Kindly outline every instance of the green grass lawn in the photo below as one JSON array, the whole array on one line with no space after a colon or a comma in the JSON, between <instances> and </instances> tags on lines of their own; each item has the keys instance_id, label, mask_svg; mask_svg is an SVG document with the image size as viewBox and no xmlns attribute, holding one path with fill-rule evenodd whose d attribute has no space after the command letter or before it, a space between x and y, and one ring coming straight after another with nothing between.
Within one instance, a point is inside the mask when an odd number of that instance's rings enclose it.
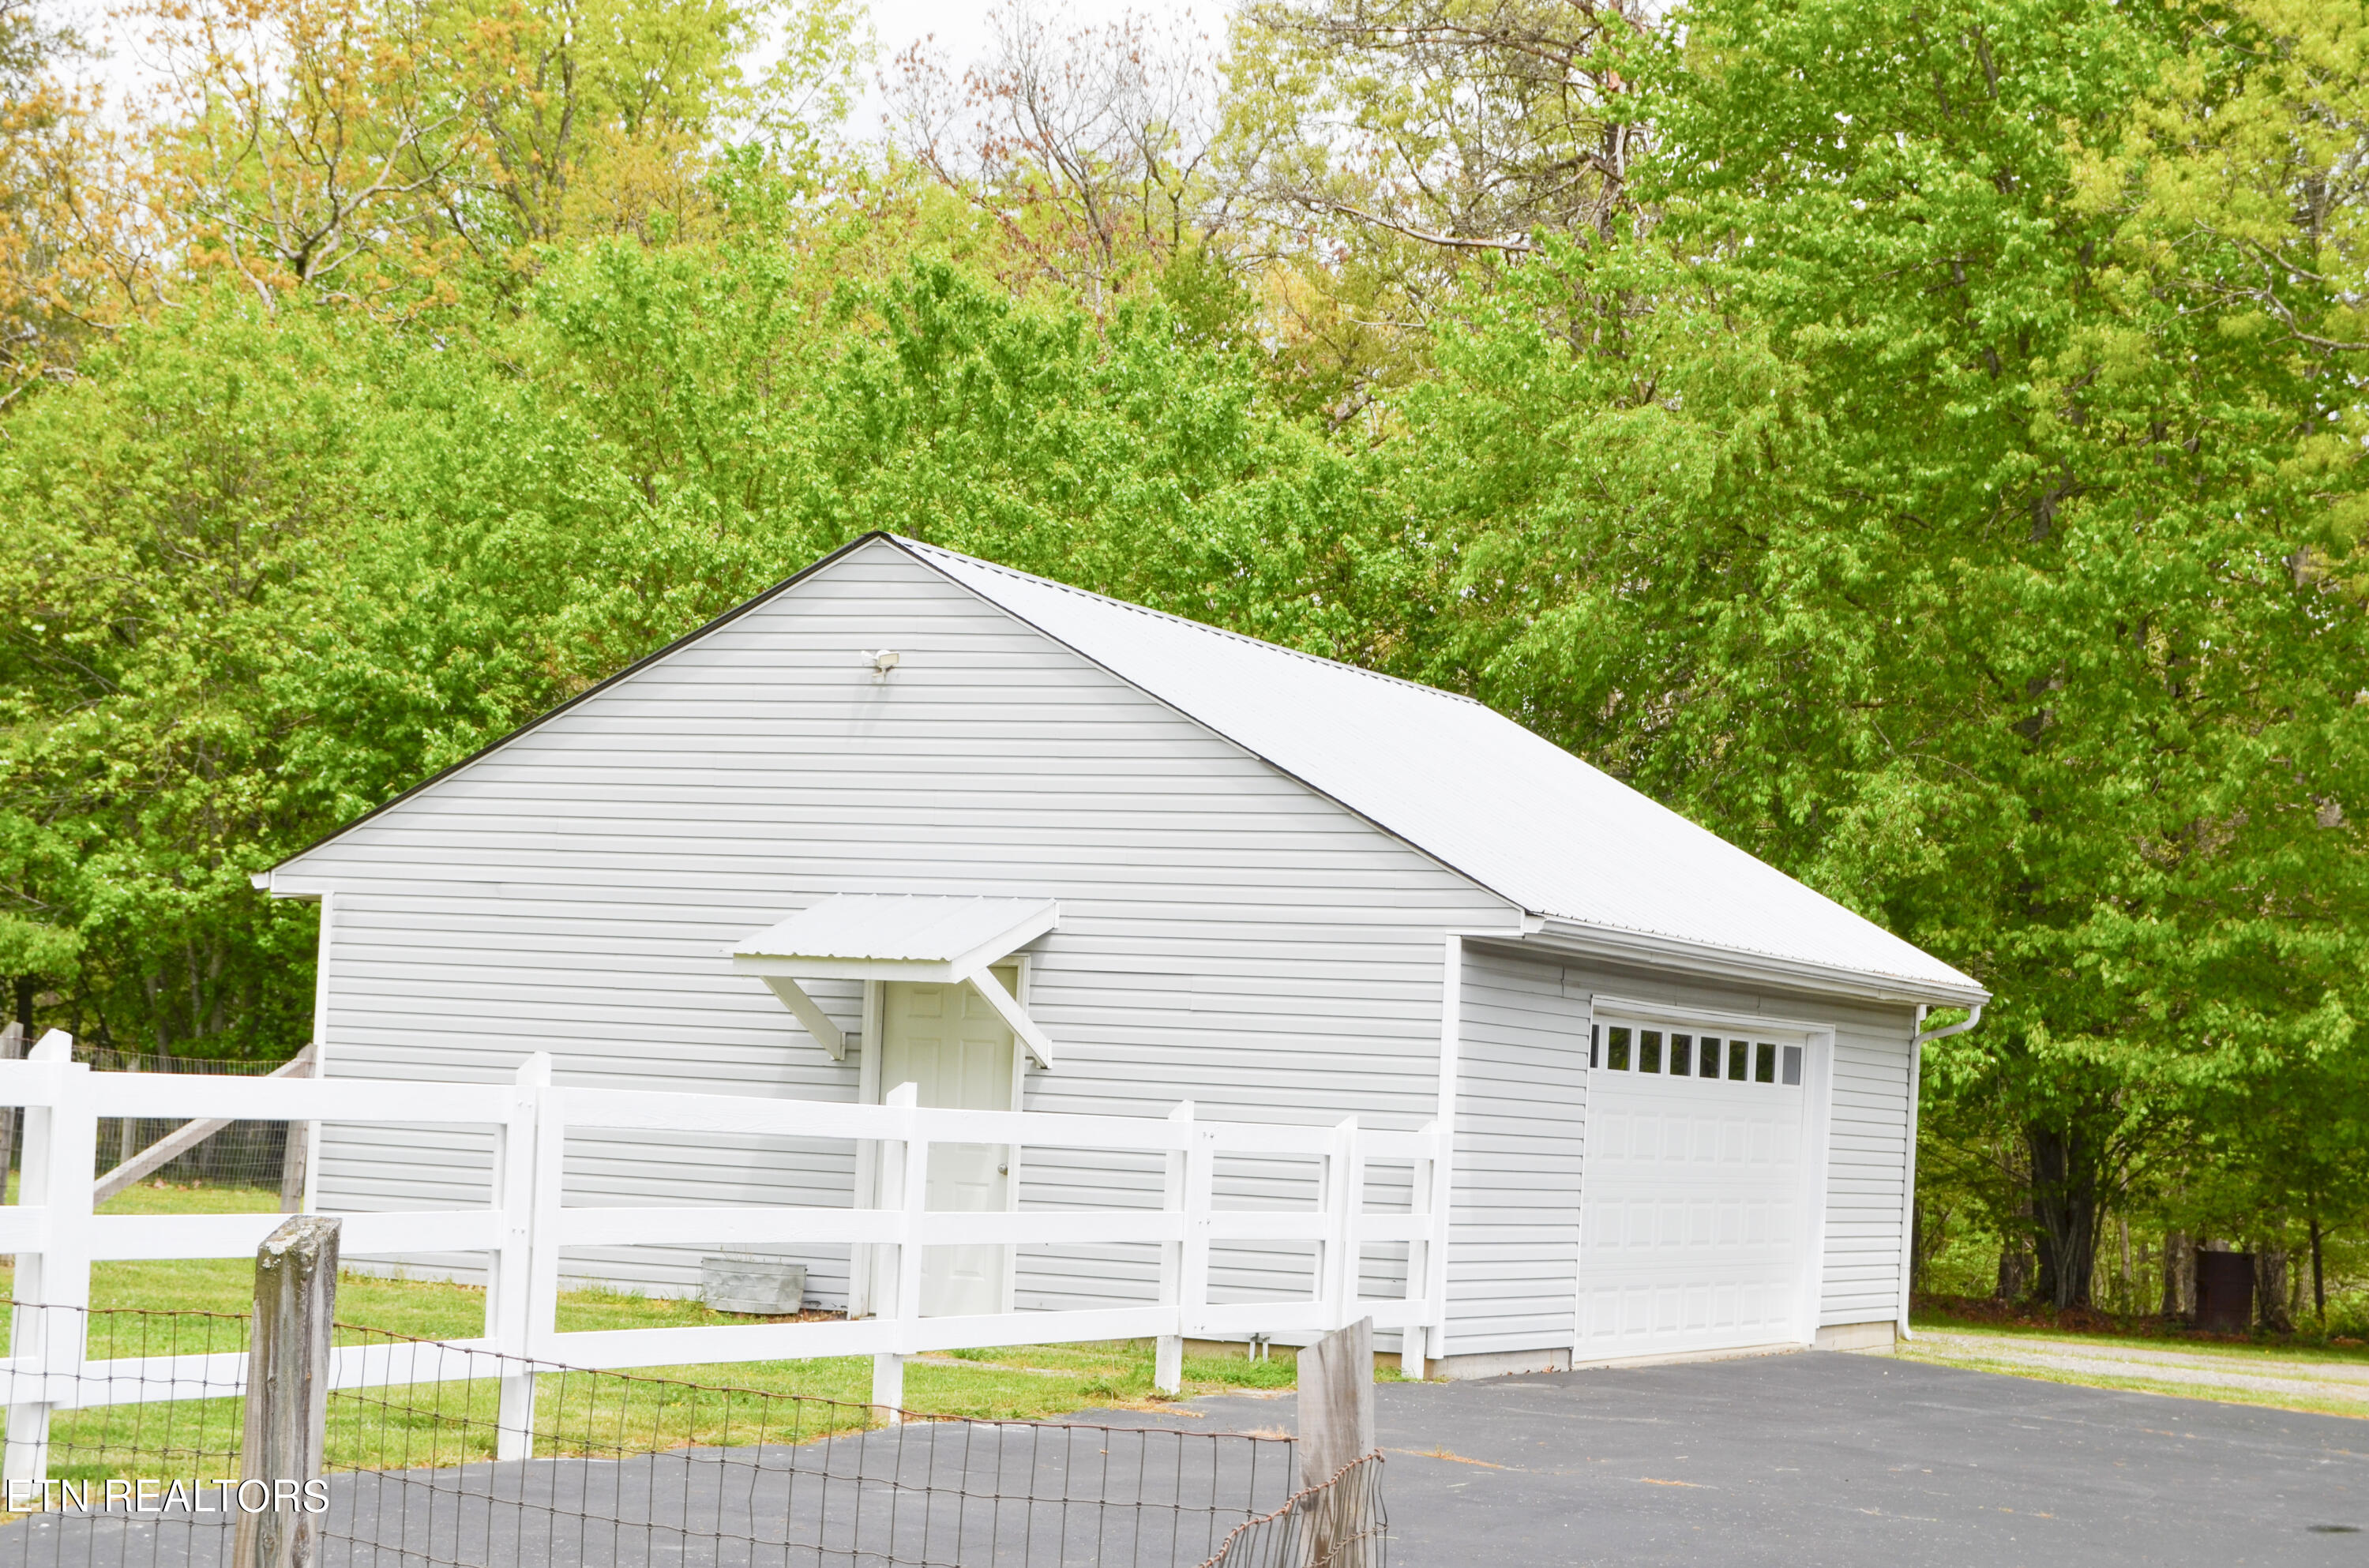
<instances>
[{"instance_id":1,"label":"green grass lawn","mask_svg":"<svg viewBox=\"0 0 2369 1568\"><path fill-rule=\"evenodd\" d=\"M538 1381L538 1454L599 1454L704 1444L802 1440L865 1425L872 1368L869 1357L834 1358L649 1368L632 1374L547 1374ZM1140 1342L990 1348L910 1360L905 1371L905 1403L912 1411L977 1419L1045 1420L1098 1407L1139 1406L1155 1401L1152 1345ZM92 1272L93 1308L223 1313L218 1320L116 1318L94 1327L94 1356L242 1349L252 1296L253 1265L234 1259L97 1264ZM124 1474L212 1476L235 1461L241 1401L224 1399L113 1406L56 1416L52 1474L77 1480ZM331 1402L329 1459L334 1469L444 1464L491 1458L497 1384L483 1379L339 1393ZM485 1296L477 1287L344 1273L339 1277L336 1315L347 1344L370 1339L372 1332L457 1340L483 1333ZM593 1289L562 1292L555 1313L560 1331L750 1322L694 1301ZM276 1192L143 1185L121 1194L100 1211L131 1215L274 1212ZM1293 1386L1292 1361L1192 1356L1184 1362L1184 1395Z\"/></svg>"},{"instance_id":2,"label":"green grass lawn","mask_svg":"<svg viewBox=\"0 0 2369 1568\"><path fill-rule=\"evenodd\" d=\"M1911 1329L2038 1339L2058 1339L2228 1357L2234 1361L2261 1362L2282 1360L2369 1363L2369 1345L2306 1336L2247 1338L2132 1324L2127 1332L2053 1325L2049 1323L1969 1318L1920 1307L1911 1314Z\"/></svg>"}]
</instances>

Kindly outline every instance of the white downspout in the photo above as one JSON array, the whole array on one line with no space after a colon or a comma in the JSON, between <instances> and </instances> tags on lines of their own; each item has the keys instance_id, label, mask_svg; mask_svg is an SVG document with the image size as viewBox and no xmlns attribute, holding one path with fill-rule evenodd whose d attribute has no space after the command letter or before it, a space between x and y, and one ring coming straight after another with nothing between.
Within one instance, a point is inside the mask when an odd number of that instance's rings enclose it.
<instances>
[{"instance_id":1,"label":"white downspout","mask_svg":"<svg viewBox=\"0 0 2369 1568\"><path fill-rule=\"evenodd\" d=\"M1919 1049L1927 1043L1969 1031L1980 1023L1986 1003L1972 1004L1968 1017L1956 1024L1933 1030L1921 1032L1915 1036L1913 1045ZM1917 1014L1917 1021L1920 1024L1928 1009L1920 1006Z\"/></svg>"},{"instance_id":2,"label":"white downspout","mask_svg":"<svg viewBox=\"0 0 2369 1568\"><path fill-rule=\"evenodd\" d=\"M1961 1023L1927 1032L1921 1028L1929 1009L1922 1004L1917 1009L1908 1078L1906 1129L1901 1247L1897 1293L1897 1333L1902 1341L1913 1338L1909 1321L1913 1253L1917 1159L1921 1086L1921 1054L1925 1044L1971 1030L1980 1023L1985 1004L1975 1003Z\"/></svg>"}]
</instances>

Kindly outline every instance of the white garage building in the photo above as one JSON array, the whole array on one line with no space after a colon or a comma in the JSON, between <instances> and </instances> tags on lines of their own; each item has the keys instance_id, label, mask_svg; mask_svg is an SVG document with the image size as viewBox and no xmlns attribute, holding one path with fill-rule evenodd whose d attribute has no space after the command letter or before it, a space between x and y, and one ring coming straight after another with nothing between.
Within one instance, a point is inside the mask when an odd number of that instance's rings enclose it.
<instances>
[{"instance_id":1,"label":"white garage building","mask_svg":"<svg viewBox=\"0 0 2369 1568\"><path fill-rule=\"evenodd\" d=\"M1206 1117L1455 1129L1444 1364L1451 1376L1788 1345L1887 1345L1903 1317L1918 1032L1928 1008L1980 1009L1982 986L1474 702L1215 630L897 537L871 534L287 861L259 882L323 905L318 1036L330 1074L495 1079L544 1049L565 1082L857 1101L910 1079L926 1103L1162 1116L1185 1098ZM569 1159L569 1191L607 1202L850 1204L865 1174L843 1150L642 1138ZM482 1196L485 1150L457 1134L330 1127L315 1150L314 1197L332 1208L421 1207ZM942 1310L1142 1299L1152 1286L1140 1263L1088 1250L978 1249L933 1271ZM950 1207L1123 1201L1109 1170L1039 1160L947 1173ZM693 1284L700 1248L569 1255L569 1274L665 1291ZM818 1304L864 1310L845 1249L805 1258ZM913 966L961 956L990 966L978 981L946 986ZM1240 1290L1284 1265L1250 1249L1224 1262ZM462 1255L406 1262L465 1275Z\"/></svg>"}]
</instances>

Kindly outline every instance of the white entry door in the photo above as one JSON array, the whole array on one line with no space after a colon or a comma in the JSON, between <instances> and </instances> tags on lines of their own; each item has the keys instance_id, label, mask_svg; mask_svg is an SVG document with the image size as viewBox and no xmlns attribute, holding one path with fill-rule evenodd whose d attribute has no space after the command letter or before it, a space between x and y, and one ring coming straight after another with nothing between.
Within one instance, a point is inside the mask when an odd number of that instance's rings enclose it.
<instances>
[{"instance_id":1,"label":"white entry door","mask_svg":"<svg viewBox=\"0 0 2369 1568\"><path fill-rule=\"evenodd\" d=\"M1576 1358L1583 1361L1768 1345L1799 1338L1808 1256L1806 1042L1802 1039L1607 1019L1594 1026L1587 1093Z\"/></svg>"},{"instance_id":2,"label":"white entry door","mask_svg":"<svg viewBox=\"0 0 2369 1568\"><path fill-rule=\"evenodd\" d=\"M1008 1027L971 986L891 982L883 986L880 1083L884 1091L910 1081L922 1106L1002 1111L1013 1108L1014 1041ZM1010 1248L990 1244L923 1248L920 1311L930 1316L984 1314L1004 1310ZM924 1205L933 1211L1001 1212L1010 1207L1009 1146L937 1144L931 1150Z\"/></svg>"}]
</instances>

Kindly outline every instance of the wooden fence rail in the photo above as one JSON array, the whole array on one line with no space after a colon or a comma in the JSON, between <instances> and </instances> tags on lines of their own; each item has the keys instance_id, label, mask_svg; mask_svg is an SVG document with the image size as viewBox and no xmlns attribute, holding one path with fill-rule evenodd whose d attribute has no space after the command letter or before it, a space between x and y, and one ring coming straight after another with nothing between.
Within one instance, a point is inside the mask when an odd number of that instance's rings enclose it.
<instances>
[{"instance_id":1,"label":"wooden fence rail","mask_svg":"<svg viewBox=\"0 0 2369 1568\"><path fill-rule=\"evenodd\" d=\"M1157 1339L1156 1382L1174 1391L1185 1337L1332 1331L1362 1319L1402 1333L1409 1371L1436 1351L1443 1319L1448 1143L1436 1123L1415 1132L1200 1121L1187 1103L1164 1118L921 1108L909 1083L876 1106L714 1094L627 1093L554 1084L547 1057L531 1058L506 1084L95 1072L71 1060L71 1039L53 1030L21 1061L0 1059L0 1105L24 1107L20 1203L0 1208L0 1251L17 1254L17 1299L64 1310L16 1312L4 1371L14 1374L0 1478L34 1480L45 1471L50 1413L85 1403L181 1397L236 1373L229 1356L86 1360L86 1313L95 1261L248 1257L283 1222L280 1215L97 1216L92 1174L100 1120L123 1116L480 1126L495 1132L491 1202L481 1208L340 1214L344 1254L475 1252L487 1259L485 1334L464 1345L519 1359L501 1393L499 1458L525 1457L532 1430L533 1363L608 1368L864 1355L874 1357L874 1402L901 1406L904 1359L925 1351L1146 1337ZM555 1322L564 1247L682 1243L865 1246L875 1261L872 1315L857 1320L559 1333ZM564 1207L561 1160L570 1134L588 1129L759 1135L850 1140L876 1150L876 1207ZM922 1249L951 1244L1156 1244L1161 1250L1156 1302L936 1317L921 1312ZM925 1205L929 1150L937 1143L1034 1146L1166 1157L1159 1209L1022 1209L999 1213L931 1211ZM1212 1246L1242 1242L1310 1242L1316 1256L1304 1298L1225 1303L1209 1299ZM1317 1163L1317 1202L1300 1210L1219 1208L1213 1201L1215 1162L1222 1156L1294 1156ZM349 1389L417 1381L409 1358L382 1345L335 1352L332 1385ZM1360 1296L1364 1251L1388 1243L1408 1248L1402 1297ZM1378 1162L1409 1167L1410 1207L1382 1211L1368 1205L1367 1169Z\"/></svg>"}]
</instances>

